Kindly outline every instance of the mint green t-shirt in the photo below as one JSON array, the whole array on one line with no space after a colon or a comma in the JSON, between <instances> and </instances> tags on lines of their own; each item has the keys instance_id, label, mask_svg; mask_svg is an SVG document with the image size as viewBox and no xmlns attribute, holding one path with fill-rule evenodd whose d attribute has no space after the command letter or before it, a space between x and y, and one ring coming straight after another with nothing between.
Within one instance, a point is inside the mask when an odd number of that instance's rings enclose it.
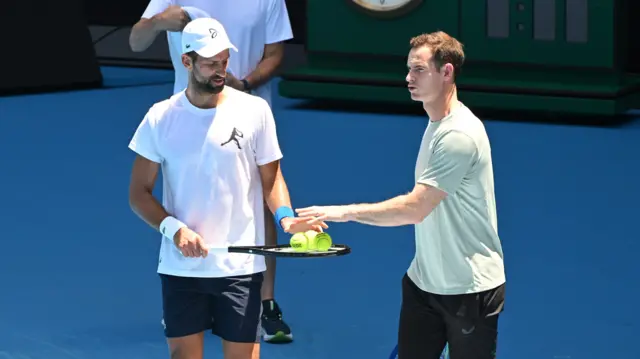
<instances>
[{"instance_id":1,"label":"mint green t-shirt","mask_svg":"<svg viewBox=\"0 0 640 359\"><path fill-rule=\"evenodd\" d=\"M461 104L442 120L429 123L425 131L419 152L415 172L415 181L437 188L447 193L447 197L422 222L415 225L416 254L408 270L408 277L423 291L444 295L473 293L492 289L504 283L505 277L502 246L498 234L493 172L490 142L483 124L467 107Z\"/></svg>"}]
</instances>

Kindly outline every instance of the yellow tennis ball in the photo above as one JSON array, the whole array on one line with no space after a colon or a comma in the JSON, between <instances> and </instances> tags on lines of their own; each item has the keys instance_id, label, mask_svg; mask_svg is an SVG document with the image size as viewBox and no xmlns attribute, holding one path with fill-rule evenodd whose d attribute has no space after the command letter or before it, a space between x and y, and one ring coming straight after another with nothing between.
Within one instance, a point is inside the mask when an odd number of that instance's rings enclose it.
<instances>
[{"instance_id":1,"label":"yellow tennis ball","mask_svg":"<svg viewBox=\"0 0 640 359\"><path fill-rule=\"evenodd\" d=\"M308 230L305 234L308 240L308 246L309 250L326 251L332 246L332 242L331 238L327 233L323 232L317 232L312 230Z\"/></svg>"},{"instance_id":2,"label":"yellow tennis ball","mask_svg":"<svg viewBox=\"0 0 640 359\"><path fill-rule=\"evenodd\" d=\"M304 232L304 234L307 239L307 246L308 250L316 250L317 248L316 241L315 239L318 233L318 232L312 230L308 230L310 231Z\"/></svg>"},{"instance_id":3,"label":"yellow tennis ball","mask_svg":"<svg viewBox=\"0 0 640 359\"><path fill-rule=\"evenodd\" d=\"M308 239L305 233L299 232L301 233L296 233L291 237L290 241L290 245L295 251L299 252L303 252L308 250Z\"/></svg>"},{"instance_id":4,"label":"yellow tennis ball","mask_svg":"<svg viewBox=\"0 0 640 359\"><path fill-rule=\"evenodd\" d=\"M332 240L329 234L322 232L323 233L318 233L315 237L315 246L316 250L321 251L328 251L332 246Z\"/></svg>"}]
</instances>

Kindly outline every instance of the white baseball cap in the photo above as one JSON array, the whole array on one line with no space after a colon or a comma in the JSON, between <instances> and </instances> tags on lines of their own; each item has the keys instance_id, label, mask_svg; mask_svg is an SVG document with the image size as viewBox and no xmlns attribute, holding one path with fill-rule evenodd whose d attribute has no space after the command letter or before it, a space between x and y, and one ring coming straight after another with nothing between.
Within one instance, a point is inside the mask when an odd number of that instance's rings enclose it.
<instances>
[{"instance_id":1,"label":"white baseball cap","mask_svg":"<svg viewBox=\"0 0 640 359\"><path fill-rule=\"evenodd\" d=\"M231 43L225 30L221 23L212 18L198 18L188 23L182 32L182 54L194 51L201 56L206 58L210 58L227 49L232 49L237 52L237 48Z\"/></svg>"}]
</instances>

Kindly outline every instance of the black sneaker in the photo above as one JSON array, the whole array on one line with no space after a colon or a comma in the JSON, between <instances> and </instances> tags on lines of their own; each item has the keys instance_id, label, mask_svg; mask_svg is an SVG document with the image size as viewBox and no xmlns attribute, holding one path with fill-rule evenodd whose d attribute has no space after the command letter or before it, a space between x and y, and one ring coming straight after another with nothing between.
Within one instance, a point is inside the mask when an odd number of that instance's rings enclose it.
<instances>
[{"instance_id":1,"label":"black sneaker","mask_svg":"<svg viewBox=\"0 0 640 359\"><path fill-rule=\"evenodd\" d=\"M282 313L277 303L273 300L262 301L263 309L261 320L262 332L263 340L269 343L288 343L292 341L293 337L290 328L282 319Z\"/></svg>"}]
</instances>

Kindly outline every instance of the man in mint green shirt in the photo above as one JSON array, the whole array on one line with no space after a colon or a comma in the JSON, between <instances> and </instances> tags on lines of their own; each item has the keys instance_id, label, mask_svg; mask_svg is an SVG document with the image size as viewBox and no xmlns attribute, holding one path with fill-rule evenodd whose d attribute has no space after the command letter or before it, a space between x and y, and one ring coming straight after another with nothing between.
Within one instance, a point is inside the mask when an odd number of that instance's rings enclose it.
<instances>
[{"instance_id":1,"label":"man in mint green shirt","mask_svg":"<svg viewBox=\"0 0 640 359\"><path fill-rule=\"evenodd\" d=\"M503 309L506 281L501 243L498 235L491 148L483 123L457 97L456 78L464 61L462 45L454 38L443 32L418 35L410 41L411 48L408 59L407 88L413 100L422 102L430 121L424 133L415 168L415 186L411 192L379 203L336 206L314 206L297 210L299 216L309 218L310 222L330 221L339 222L353 221L376 226L399 226L411 224L415 226L416 254L402 282L402 302L398 338L398 359L438 359L448 342L451 359L494 359L496 354L498 318Z\"/></svg>"}]
</instances>

